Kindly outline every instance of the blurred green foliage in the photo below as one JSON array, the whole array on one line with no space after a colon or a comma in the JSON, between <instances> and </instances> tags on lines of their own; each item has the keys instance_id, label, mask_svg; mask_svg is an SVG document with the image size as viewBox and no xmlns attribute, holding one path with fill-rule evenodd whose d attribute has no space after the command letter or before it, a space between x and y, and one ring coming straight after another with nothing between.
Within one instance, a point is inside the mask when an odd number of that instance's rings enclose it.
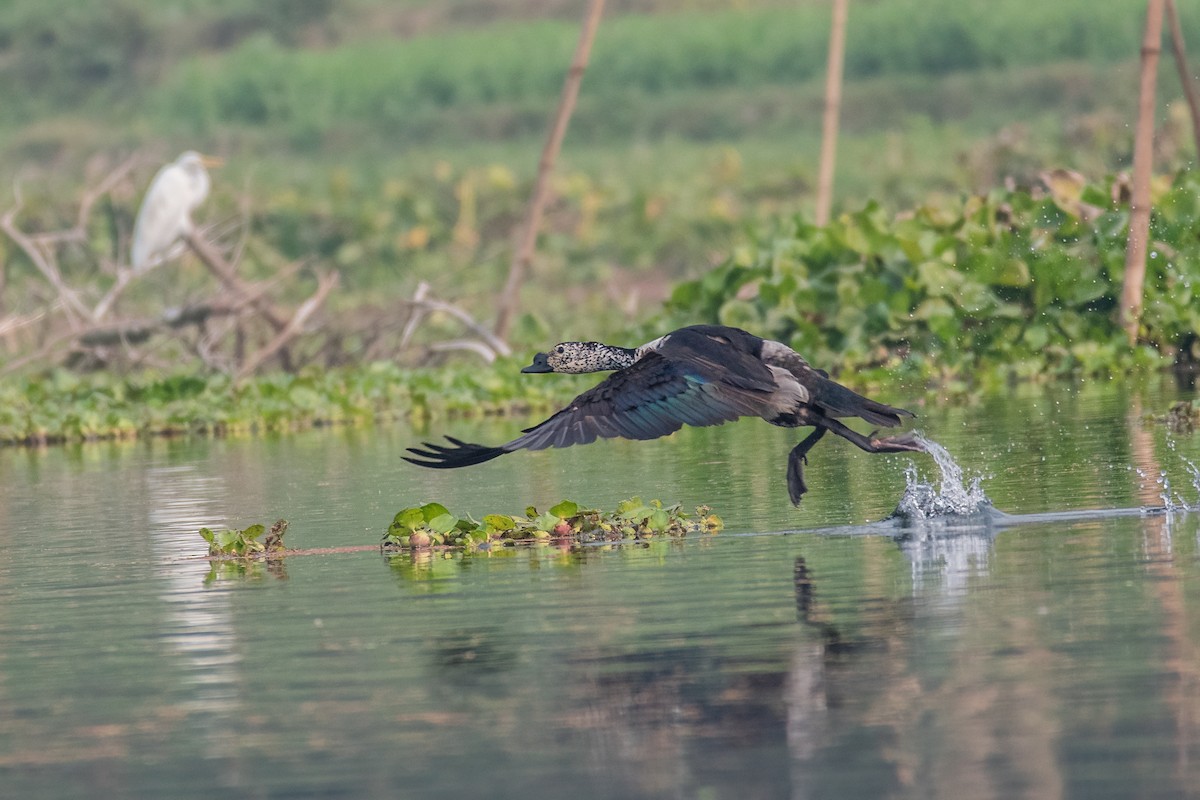
<instances>
[{"instance_id":1,"label":"blurred green foliage","mask_svg":"<svg viewBox=\"0 0 1200 800\"><path fill-rule=\"evenodd\" d=\"M1066 176L1050 177L1051 191L1002 190L967 198L955 207L924 206L894 219L873 203L820 229L796 217L698 280L678 285L656 330L687 322L713 321L743 327L790 344L817 364L864 379L873 370L962 382L985 377L1036 379L1070 374L1113 375L1134 367L1167 365L1173 359L1198 360L1196 333L1200 327L1200 175L1183 171L1173 183L1160 185L1154 201L1141 345L1130 349L1115 319L1123 278L1128 205L1114 200L1114 185L1084 186Z\"/></svg>"},{"instance_id":2,"label":"blurred green foliage","mask_svg":"<svg viewBox=\"0 0 1200 800\"><path fill-rule=\"evenodd\" d=\"M195 130L231 122L322 128L347 119L366 119L406 136L414 135L424 109L477 104L508 103L556 97L578 31L575 15L538 21L534 11L479 2L473 12L484 20L514 14L520 23L470 24L470 13L439 12L445 24L433 28L402 6L341 0L266 0L262 2L155 3L139 0L79 4L65 0L15 0L0 12L0 83L41 111L86 100L98 109L115 102L126 110L133 95L155 95L154 103ZM1136 54L1143 4L1138 0L1061 0L1032 7L1026 0L888 0L856 6L848 30L846 74L850 80L881 75L926 74L1014 67L1066 60L1113 61ZM586 84L586 94L658 94L702 87L796 84L823 74L828 18L825 4L743 4L655 14L610 12L598 36ZM423 31L425 35L383 41L380 23ZM1200 39L1200 22L1184 14L1185 35Z\"/></svg>"},{"instance_id":3,"label":"blurred green foliage","mask_svg":"<svg viewBox=\"0 0 1200 800\"><path fill-rule=\"evenodd\" d=\"M165 75L150 101L160 117L206 136L225 125L268 126L286 132L291 146L316 146L324 134L340 128L369 129L405 141L427 141L437 137L508 138L541 132L548 104L556 97L578 33L574 20L500 24L402 41L364 38L329 50L295 49L265 31L216 58L201 56L185 59ZM648 109L665 97L693 91L803 84L824 74L828 8L815 4L793 7L645 15L613 15L606 19L595 42L574 136L587 138L635 135L645 127ZM893 0L856 7L848 33L845 68L847 80L1007 69L1065 61L1109 62L1130 59L1137 51L1143 4L1136 0L1116 0L1099 6L1086 0L1062 0L1033 8L1020 0L995 3ZM490 128L454 131L447 109L503 107ZM708 136L726 135L743 124L710 113ZM1200 36L1200 22L1191 19L1189 33Z\"/></svg>"}]
</instances>

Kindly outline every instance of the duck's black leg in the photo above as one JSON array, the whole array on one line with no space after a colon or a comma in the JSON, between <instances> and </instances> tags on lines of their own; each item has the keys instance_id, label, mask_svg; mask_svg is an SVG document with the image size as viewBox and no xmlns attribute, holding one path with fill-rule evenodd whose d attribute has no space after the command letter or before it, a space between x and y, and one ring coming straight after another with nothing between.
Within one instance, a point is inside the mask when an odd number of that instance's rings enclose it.
<instances>
[{"instance_id":1,"label":"duck's black leg","mask_svg":"<svg viewBox=\"0 0 1200 800\"><path fill-rule=\"evenodd\" d=\"M807 488L803 476L803 467L807 460L806 456L808 451L826 434L827 428L818 426L812 433L798 444L789 454L787 472L787 481L790 499L793 504L798 506Z\"/></svg>"},{"instance_id":2,"label":"duck's black leg","mask_svg":"<svg viewBox=\"0 0 1200 800\"><path fill-rule=\"evenodd\" d=\"M925 452L925 448L918 440L915 433L911 432L880 438L876 438L874 433L868 436L859 433L832 418L824 418L818 423L832 432L851 442L864 451L875 453L915 452Z\"/></svg>"}]
</instances>

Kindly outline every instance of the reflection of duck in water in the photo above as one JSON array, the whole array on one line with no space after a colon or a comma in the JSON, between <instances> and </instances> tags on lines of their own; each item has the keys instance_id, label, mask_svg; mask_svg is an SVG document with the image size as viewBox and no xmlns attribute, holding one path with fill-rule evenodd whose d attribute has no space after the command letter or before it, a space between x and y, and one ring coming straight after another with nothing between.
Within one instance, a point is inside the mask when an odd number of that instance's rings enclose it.
<instances>
[{"instance_id":1,"label":"reflection of duck in water","mask_svg":"<svg viewBox=\"0 0 1200 800\"><path fill-rule=\"evenodd\" d=\"M924 449L912 433L881 438L856 432L838 420L854 416L876 425L896 427L912 412L873 401L835 382L785 344L760 338L740 329L714 325L694 325L677 330L634 349L594 342L562 342L546 353L539 353L523 373L585 373L615 370L606 380L578 396L565 408L508 443L493 448L446 437L452 446L425 443L425 449L409 448L418 458L405 458L412 463L433 468L457 468L481 463L520 449L536 450L590 443L599 438L655 439L674 432L686 424L696 426L716 425L754 415L782 427L812 426L816 429L790 452L787 471L789 495L797 505L806 491L802 469L808 451L829 431L872 453L918 452Z\"/></svg>"}]
</instances>

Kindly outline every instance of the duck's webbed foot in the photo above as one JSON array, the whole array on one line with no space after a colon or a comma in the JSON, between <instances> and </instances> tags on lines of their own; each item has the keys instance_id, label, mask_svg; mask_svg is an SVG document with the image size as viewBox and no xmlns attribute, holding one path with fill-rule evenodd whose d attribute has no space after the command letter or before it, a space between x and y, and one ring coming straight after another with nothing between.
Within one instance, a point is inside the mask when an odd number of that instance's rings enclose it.
<instances>
[{"instance_id":1,"label":"duck's webbed foot","mask_svg":"<svg viewBox=\"0 0 1200 800\"><path fill-rule=\"evenodd\" d=\"M862 434L848 427L835 419L824 419L821 424L837 435L849 441L864 451L874 453L925 452L925 447L921 443L917 434L911 431L891 436L877 437L878 430L868 435Z\"/></svg>"},{"instance_id":2,"label":"duck's webbed foot","mask_svg":"<svg viewBox=\"0 0 1200 800\"><path fill-rule=\"evenodd\" d=\"M807 462L807 453L824 435L827 429L823 427L817 427L812 433L798 444L789 454L787 472L787 481L789 493L792 504L798 506L807 490L803 475L803 467Z\"/></svg>"},{"instance_id":3,"label":"duck's webbed foot","mask_svg":"<svg viewBox=\"0 0 1200 800\"><path fill-rule=\"evenodd\" d=\"M871 452L880 453L911 452L925 452L926 450L916 433L910 431L898 435L879 438L875 435L877 431L871 434L869 438Z\"/></svg>"}]
</instances>

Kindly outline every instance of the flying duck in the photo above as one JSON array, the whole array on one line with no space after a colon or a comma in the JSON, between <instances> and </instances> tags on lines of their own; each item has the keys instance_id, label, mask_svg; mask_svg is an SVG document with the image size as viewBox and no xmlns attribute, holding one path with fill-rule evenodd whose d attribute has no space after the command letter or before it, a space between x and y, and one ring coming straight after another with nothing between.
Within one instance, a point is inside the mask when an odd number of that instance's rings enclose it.
<instances>
[{"instance_id":1,"label":"flying duck","mask_svg":"<svg viewBox=\"0 0 1200 800\"><path fill-rule=\"evenodd\" d=\"M447 436L450 446L424 443L424 449L408 448L410 464L439 469L472 466L521 449L536 450L590 443L599 438L653 439L671 434L685 425L716 426L746 416L756 416L780 427L812 426L816 429L788 454L787 481L791 503L798 505L806 489L802 468L808 451L829 431L872 453L920 452L924 449L913 432L882 438L853 431L837 418L857 417L877 426L898 427L911 412L871 400L835 382L786 345L729 326L692 325L677 330L633 349L596 342L561 342L545 353L538 353L523 373L585 373L614 370L605 380L576 397L569 405L504 445L492 446L469 443Z\"/></svg>"}]
</instances>

